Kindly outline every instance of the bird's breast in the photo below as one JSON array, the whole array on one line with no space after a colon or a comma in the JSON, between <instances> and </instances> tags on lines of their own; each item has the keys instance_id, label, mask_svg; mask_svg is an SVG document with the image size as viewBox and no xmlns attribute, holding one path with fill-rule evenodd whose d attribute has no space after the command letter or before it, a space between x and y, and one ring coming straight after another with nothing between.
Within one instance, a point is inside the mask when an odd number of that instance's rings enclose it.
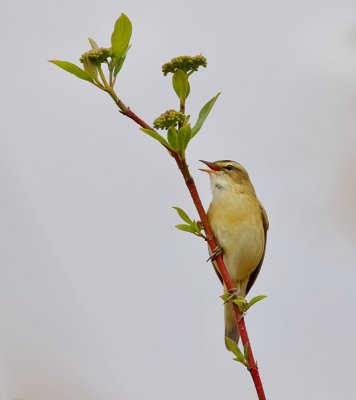
<instances>
[{"instance_id":1,"label":"bird's breast","mask_svg":"<svg viewBox=\"0 0 356 400\"><path fill-rule=\"evenodd\" d=\"M246 279L258 265L261 259L264 250L265 238L260 207L257 198L253 196L245 194L240 194L236 196L221 197L212 201L208 213L208 218L217 240L223 251L223 257L231 277L234 282Z\"/></svg>"}]
</instances>

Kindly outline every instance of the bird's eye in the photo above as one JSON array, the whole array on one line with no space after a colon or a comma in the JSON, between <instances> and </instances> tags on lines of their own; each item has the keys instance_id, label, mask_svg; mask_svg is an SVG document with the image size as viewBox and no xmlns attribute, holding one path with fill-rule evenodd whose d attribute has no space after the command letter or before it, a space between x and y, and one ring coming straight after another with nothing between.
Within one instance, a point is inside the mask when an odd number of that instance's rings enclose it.
<instances>
[{"instance_id":1,"label":"bird's eye","mask_svg":"<svg viewBox=\"0 0 356 400\"><path fill-rule=\"evenodd\" d=\"M224 168L229 171L230 171L234 169L235 168L231 165L228 165Z\"/></svg>"}]
</instances>

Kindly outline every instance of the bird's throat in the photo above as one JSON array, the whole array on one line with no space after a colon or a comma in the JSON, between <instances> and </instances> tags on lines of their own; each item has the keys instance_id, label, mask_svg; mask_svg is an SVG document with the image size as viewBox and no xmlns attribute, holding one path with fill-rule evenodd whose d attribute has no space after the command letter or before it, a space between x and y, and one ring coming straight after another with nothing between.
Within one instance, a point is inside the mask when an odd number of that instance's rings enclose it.
<instances>
[{"instance_id":1,"label":"bird's throat","mask_svg":"<svg viewBox=\"0 0 356 400\"><path fill-rule=\"evenodd\" d=\"M228 195L229 192L231 188L229 182L221 176L218 174L212 174L210 177L211 189L213 200L215 199L215 200L227 195Z\"/></svg>"}]
</instances>

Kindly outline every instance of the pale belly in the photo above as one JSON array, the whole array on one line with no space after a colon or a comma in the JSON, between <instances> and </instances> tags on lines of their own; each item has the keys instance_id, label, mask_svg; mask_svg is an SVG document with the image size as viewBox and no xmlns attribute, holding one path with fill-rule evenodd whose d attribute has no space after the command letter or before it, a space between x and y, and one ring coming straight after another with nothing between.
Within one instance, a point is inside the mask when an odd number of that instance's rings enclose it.
<instances>
[{"instance_id":1,"label":"pale belly","mask_svg":"<svg viewBox=\"0 0 356 400\"><path fill-rule=\"evenodd\" d=\"M263 254L265 243L265 237L260 209L253 205L249 205L246 211L246 205L240 209L238 206L229 211L218 208L214 210L214 217L210 222L218 243L222 247L224 261L234 284L236 285L238 281L245 281L256 268L260 262ZM245 211L242 214L241 210Z\"/></svg>"}]
</instances>

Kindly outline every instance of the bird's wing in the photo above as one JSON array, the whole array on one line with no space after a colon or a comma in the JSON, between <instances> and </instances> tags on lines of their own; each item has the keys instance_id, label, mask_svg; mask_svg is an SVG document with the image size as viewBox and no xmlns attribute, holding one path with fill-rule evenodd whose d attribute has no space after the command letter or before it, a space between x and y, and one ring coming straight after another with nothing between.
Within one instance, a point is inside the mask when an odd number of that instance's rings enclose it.
<instances>
[{"instance_id":1,"label":"bird's wing","mask_svg":"<svg viewBox=\"0 0 356 400\"><path fill-rule=\"evenodd\" d=\"M246 289L246 293L247 295L249 291L255 282L260 271L263 263L266 247L267 235L267 231L269 227L269 222L267 214L262 204L260 203L261 214L263 225L265 238L264 243L264 247L261 259L258 265L255 270L251 273Z\"/></svg>"},{"instance_id":2,"label":"bird's wing","mask_svg":"<svg viewBox=\"0 0 356 400\"><path fill-rule=\"evenodd\" d=\"M216 274L218 277L222 285L223 283L223 281L219 271L217 265L216 261L211 262L213 263L214 271L215 269ZM209 254L211 255L210 248L209 250Z\"/></svg>"}]
</instances>

